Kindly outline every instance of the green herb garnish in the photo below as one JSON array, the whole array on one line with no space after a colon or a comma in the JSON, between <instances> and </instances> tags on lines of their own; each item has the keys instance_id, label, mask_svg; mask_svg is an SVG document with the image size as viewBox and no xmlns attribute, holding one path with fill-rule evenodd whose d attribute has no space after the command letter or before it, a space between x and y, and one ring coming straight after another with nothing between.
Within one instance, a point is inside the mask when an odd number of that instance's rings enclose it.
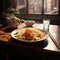
<instances>
[{"instance_id":1,"label":"green herb garnish","mask_svg":"<svg viewBox=\"0 0 60 60\"><path fill-rule=\"evenodd\" d=\"M19 33L17 32L15 33L13 34L16 35Z\"/></svg>"}]
</instances>

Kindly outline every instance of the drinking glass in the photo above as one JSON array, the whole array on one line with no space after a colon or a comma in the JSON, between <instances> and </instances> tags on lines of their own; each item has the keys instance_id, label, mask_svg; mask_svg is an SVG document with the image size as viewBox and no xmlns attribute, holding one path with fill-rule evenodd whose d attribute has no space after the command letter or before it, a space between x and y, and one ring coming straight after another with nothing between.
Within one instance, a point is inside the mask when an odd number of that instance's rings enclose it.
<instances>
[{"instance_id":1,"label":"drinking glass","mask_svg":"<svg viewBox=\"0 0 60 60\"><path fill-rule=\"evenodd\" d=\"M49 31L50 21L49 19L43 19L43 30L48 32Z\"/></svg>"}]
</instances>

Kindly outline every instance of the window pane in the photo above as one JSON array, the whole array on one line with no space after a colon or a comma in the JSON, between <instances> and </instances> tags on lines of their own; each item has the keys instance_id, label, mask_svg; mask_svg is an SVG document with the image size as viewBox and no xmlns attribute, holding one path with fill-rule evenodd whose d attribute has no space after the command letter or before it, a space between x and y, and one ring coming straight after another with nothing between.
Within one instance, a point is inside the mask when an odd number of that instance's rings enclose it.
<instances>
[{"instance_id":1,"label":"window pane","mask_svg":"<svg viewBox=\"0 0 60 60\"><path fill-rule=\"evenodd\" d=\"M16 8L20 11L20 14L26 14L26 0L15 0L16 4Z\"/></svg>"},{"instance_id":2,"label":"window pane","mask_svg":"<svg viewBox=\"0 0 60 60\"><path fill-rule=\"evenodd\" d=\"M28 13L31 14L42 14L42 0L28 0Z\"/></svg>"},{"instance_id":3,"label":"window pane","mask_svg":"<svg viewBox=\"0 0 60 60\"><path fill-rule=\"evenodd\" d=\"M58 11L59 7L58 9L59 5L59 0L19 0L15 0L17 10L18 8L20 12L20 14L28 14L26 13L31 14L58 14ZM28 1L28 3L26 2Z\"/></svg>"},{"instance_id":4,"label":"window pane","mask_svg":"<svg viewBox=\"0 0 60 60\"><path fill-rule=\"evenodd\" d=\"M59 0L44 0L44 14L58 14L58 7L59 3L58 5Z\"/></svg>"}]
</instances>

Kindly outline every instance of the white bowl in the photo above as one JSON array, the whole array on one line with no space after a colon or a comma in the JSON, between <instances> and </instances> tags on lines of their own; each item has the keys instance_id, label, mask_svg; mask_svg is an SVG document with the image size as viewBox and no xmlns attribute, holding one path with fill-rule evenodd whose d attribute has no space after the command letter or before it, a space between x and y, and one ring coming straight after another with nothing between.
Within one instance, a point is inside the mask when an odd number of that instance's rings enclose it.
<instances>
[{"instance_id":1,"label":"white bowl","mask_svg":"<svg viewBox=\"0 0 60 60\"><path fill-rule=\"evenodd\" d=\"M35 29L40 31L41 32L45 33L45 35L42 39L36 40L29 40L17 39L19 38L15 37L15 34L19 34L16 32L18 32L22 30L26 29L28 29L26 28L21 28L23 29L21 29L17 29L13 31L12 31L11 35L14 39L24 42L30 42L28 43L36 42L34 43L39 42L45 40L47 37L47 33L44 31L40 29L32 28L28 28L29 29ZM22 32L20 32L20 33L21 33Z\"/></svg>"}]
</instances>

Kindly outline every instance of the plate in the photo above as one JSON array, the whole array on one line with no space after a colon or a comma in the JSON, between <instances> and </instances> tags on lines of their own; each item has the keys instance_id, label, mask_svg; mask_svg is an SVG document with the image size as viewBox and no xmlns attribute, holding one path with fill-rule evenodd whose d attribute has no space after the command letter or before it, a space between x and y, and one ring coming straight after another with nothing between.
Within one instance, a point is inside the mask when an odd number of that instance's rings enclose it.
<instances>
[{"instance_id":1,"label":"plate","mask_svg":"<svg viewBox=\"0 0 60 60\"><path fill-rule=\"evenodd\" d=\"M28 27L30 28L23 28L14 30L11 32L11 36L15 39L19 41L26 42L39 42L45 40L47 36L47 33L44 31L40 29L32 28ZM45 34L43 38L41 39L37 38L36 40L26 39L28 38L24 39L21 39L16 37L18 33L18 35L20 35L25 33L26 29L35 29L39 31L39 33L42 32ZM31 33L31 32L29 33L33 36ZM22 31L23 30L25 31ZM20 32L21 31L23 32ZM26 37L26 36L25 35L25 37Z\"/></svg>"}]
</instances>

